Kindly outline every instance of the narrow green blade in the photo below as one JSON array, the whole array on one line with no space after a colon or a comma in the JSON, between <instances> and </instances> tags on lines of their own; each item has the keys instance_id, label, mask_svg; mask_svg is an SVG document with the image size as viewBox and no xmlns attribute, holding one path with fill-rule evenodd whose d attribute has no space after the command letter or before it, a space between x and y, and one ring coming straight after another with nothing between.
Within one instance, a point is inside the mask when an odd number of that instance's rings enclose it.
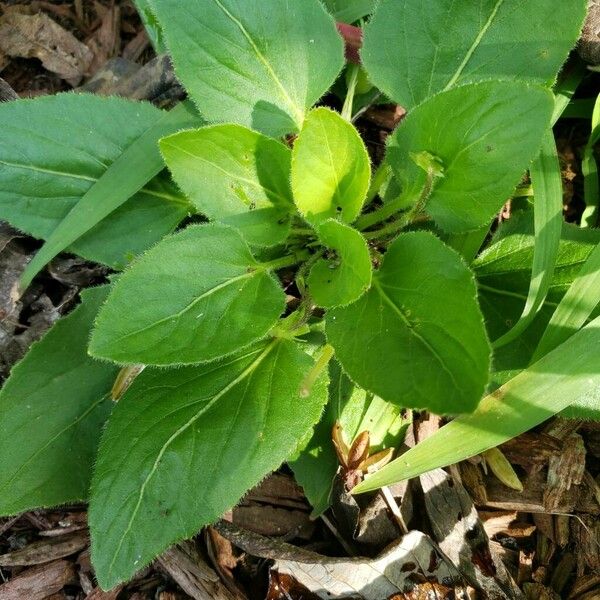
<instances>
[{"instance_id":1,"label":"narrow green blade","mask_svg":"<svg viewBox=\"0 0 600 600\"><path fill-rule=\"evenodd\" d=\"M563 205L561 172L553 132L549 128L544 137L540 154L529 169L535 196L534 207L535 237L535 249L530 286L526 303L521 316L516 325L492 344L495 349L514 341L531 323L542 306L547 295L552 279L558 251L562 228L562 211Z\"/></svg>"},{"instance_id":2,"label":"narrow green blade","mask_svg":"<svg viewBox=\"0 0 600 600\"><path fill-rule=\"evenodd\" d=\"M561 300L552 317L534 354L533 361L537 360L564 342L585 324L600 301L600 243L592 252L582 267L577 277Z\"/></svg>"},{"instance_id":3,"label":"narrow green blade","mask_svg":"<svg viewBox=\"0 0 600 600\"><path fill-rule=\"evenodd\" d=\"M354 489L355 493L367 492L396 482L414 477L431 470L453 464L496 446L526 431L573 404L600 405L600 354L596 350L600 344L600 316L556 349L485 398L474 413L459 417L370 477Z\"/></svg>"},{"instance_id":4,"label":"narrow green blade","mask_svg":"<svg viewBox=\"0 0 600 600\"><path fill-rule=\"evenodd\" d=\"M21 278L19 290L24 291L45 265L121 205L165 167L157 145L160 138L179 129L201 124L199 118L190 103L182 103L169 112L124 151L72 209L49 237L43 246L28 265Z\"/></svg>"}]
</instances>

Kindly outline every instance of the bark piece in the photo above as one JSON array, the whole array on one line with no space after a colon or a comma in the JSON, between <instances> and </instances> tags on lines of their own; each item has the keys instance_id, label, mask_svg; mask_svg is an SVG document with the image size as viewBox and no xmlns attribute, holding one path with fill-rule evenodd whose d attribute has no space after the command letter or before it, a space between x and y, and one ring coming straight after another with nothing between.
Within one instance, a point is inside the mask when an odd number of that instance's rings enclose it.
<instances>
[{"instance_id":1,"label":"bark piece","mask_svg":"<svg viewBox=\"0 0 600 600\"><path fill-rule=\"evenodd\" d=\"M94 56L89 48L79 41L71 34L43 13L32 15L10 13L3 16L0 21L0 50L8 56L39 59L47 70L54 72L75 86L87 71Z\"/></svg>"},{"instance_id":2,"label":"bark piece","mask_svg":"<svg viewBox=\"0 0 600 600\"><path fill-rule=\"evenodd\" d=\"M116 600L125 585L120 585L116 587L109 591L104 591L98 587L93 590L88 594L86 595L85 600Z\"/></svg>"},{"instance_id":3,"label":"bark piece","mask_svg":"<svg viewBox=\"0 0 600 600\"><path fill-rule=\"evenodd\" d=\"M50 562L68 556L88 546L89 538L86 532L79 532L74 534L50 538L35 542L23 548L0 556L0 566L6 567L21 566L30 566Z\"/></svg>"},{"instance_id":4,"label":"bark piece","mask_svg":"<svg viewBox=\"0 0 600 600\"><path fill-rule=\"evenodd\" d=\"M0 600L42 600L58 592L70 582L75 581L75 572L72 563L64 560L57 561L27 569L6 583L0 585Z\"/></svg>"},{"instance_id":5,"label":"bark piece","mask_svg":"<svg viewBox=\"0 0 600 600\"><path fill-rule=\"evenodd\" d=\"M522 599L522 594L500 559L490 549L489 540L475 508L468 494L460 482L451 478L445 471L438 469L420 476L420 480L425 496L425 507L429 517L435 539L444 553L458 568L470 585L483 591L490 600Z\"/></svg>"},{"instance_id":6,"label":"bark piece","mask_svg":"<svg viewBox=\"0 0 600 600\"><path fill-rule=\"evenodd\" d=\"M193 543L186 541L171 547L156 560L160 568L173 578L186 594L197 600L238 600L238 596L231 593L223 584L214 570L208 566L200 556Z\"/></svg>"},{"instance_id":7,"label":"bark piece","mask_svg":"<svg viewBox=\"0 0 600 600\"><path fill-rule=\"evenodd\" d=\"M550 457L547 481L547 487L543 495L544 506L549 512L556 511L561 504L564 496L570 491L573 486L579 486L582 482L584 477L586 452L582 437L576 433L572 433L566 440L562 452L557 456Z\"/></svg>"},{"instance_id":8,"label":"bark piece","mask_svg":"<svg viewBox=\"0 0 600 600\"><path fill-rule=\"evenodd\" d=\"M588 4L588 14L578 46L578 51L583 60L593 65L600 65L600 0L590 0Z\"/></svg>"}]
</instances>

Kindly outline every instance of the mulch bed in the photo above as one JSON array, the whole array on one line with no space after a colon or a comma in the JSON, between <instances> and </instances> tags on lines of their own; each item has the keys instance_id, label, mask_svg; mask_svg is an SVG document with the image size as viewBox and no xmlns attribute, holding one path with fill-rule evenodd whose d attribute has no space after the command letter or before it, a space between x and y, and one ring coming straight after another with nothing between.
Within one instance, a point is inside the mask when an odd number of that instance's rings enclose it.
<instances>
[{"instance_id":1,"label":"mulch bed","mask_svg":"<svg viewBox=\"0 0 600 600\"><path fill-rule=\"evenodd\" d=\"M600 598L600 423L555 419L501 447L519 474L524 492L511 491L490 473L481 459L430 474L357 501L339 485L334 486L333 508L318 520L310 520L310 505L286 468L268 477L216 525L173 547L126 585L105 593L96 586L91 564L85 505L33 511L0 521L0 600L232 599L242 598L274 600L318 598L302 582L315 589L315 582L343 588L360 565L366 581L377 569L397 567L415 585L411 593L380 596L398 599L507 598L596 600ZM165 107L184 96L166 57L155 57L136 12L129 0L20 1L0 1L0 75L20 97L32 97L74 89L146 99ZM0 223L0 383L31 344L77 303L80 290L105 280L109 270L68 254L55 259L16 305L9 292L40 243ZM583 125L566 121L557 129L565 186L565 215L573 222L581 215L581 155L588 133ZM399 106L379 106L368 109L357 123L369 145L374 161L381 160L386 137L404 115ZM410 445L432 433L441 425L436 418L417 419L405 442ZM406 529L423 533L401 537ZM596 80L589 96L600 92ZM426 552L425 565L415 558ZM332 556L354 557L333 561Z\"/></svg>"}]
</instances>

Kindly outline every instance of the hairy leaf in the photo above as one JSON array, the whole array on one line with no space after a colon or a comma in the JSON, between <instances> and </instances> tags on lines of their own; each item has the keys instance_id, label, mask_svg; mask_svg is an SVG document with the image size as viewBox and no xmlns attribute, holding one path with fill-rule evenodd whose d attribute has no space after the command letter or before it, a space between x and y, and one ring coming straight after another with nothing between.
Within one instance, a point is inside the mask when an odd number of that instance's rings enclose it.
<instances>
[{"instance_id":1,"label":"hairy leaf","mask_svg":"<svg viewBox=\"0 0 600 600\"><path fill-rule=\"evenodd\" d=\"M291 150L280 142L238 125L226 124L177 133L161 140L160 147L164 158L175 180L199 211L210 219L232 224L240 229L249 242L264 245L274 245L284 240L289 230L289 212L293 205L290 183Z\"/></svg>"},{"instance_id":2,"label":"hairy leaf","mask_svg":"<svg viewBox=\"0 0 600 600\"><path fill-rule=\"evenodd\" d=\"M600 316L564 343L483 400L473 414L459 417L385 467L354 489L357 494L417 476L427 471L453 464L496 446L534 427L573 403L596 406L600 403L600 353L594 351L600 343Z\"/></svg>"},{"instance_id":3,"label":"hairy leaf","mask_svg":"<svg viewBox=\"0 0 600 600\"><path fill-rule=\"evenodd\" d=\"M235 504L243 494L288 457L318 419L326 399L326 381L318 380L308 398L300 398L301 382L314 362L292 341L274 340L222 362L167 371L145 369L119 403L103 436L93 481L90 508L93 561L99 582L106 590L127 579L175 541L192 536Z\"/></svg>"},{"instance_id":4,"label":"hairy leaf","mask_svg":"<svg viewBox=\"0 0 600 600\"><path fill-rule=\"evenodd\" d=\"M331 219L320 224L318 228L318 234L321 241L331 251L326 258L319 259L313 266L307 280L309 292L317 305L327 308L346 305L358 299L370 287L372 272L370 254L365 240L361 234L351 227Z\"/></svg>"},{"instance_id":5,"label":"hairy leaf","mask_svg":"<svg viewBox=\"0 0 600 600\"><path fill-rule=\"evenodd\" d=\"M164 113L147 103L134 102L119 98L103 98L91 95L61 94L0 104L0 120L3 124L0 140L0 218L35 237L48 239L77 204L107 174L110 167L124 152L159 121ZM143 187L162 167L162 161L155 148L144 154L144 161L151 162L154 154L159 167L132 191L120 199L122 205L100 223L96 221L62 248L118 269L126 265L132 257L150 246L174 228L188 214L188 204L171 184L162 177ZM111 188L93 199L99 209L114 203L120 182L113 180ZM135 169L135 164L128 163L128 169Z\"/></svg>"},{"instance_id":6,"label":"hairy leaf","mask_svg":"<svg viewBox=\"0 0 600 600\"><path fill-rule=\"evenodd\" d=\"M553 0L481 0L465 2L448 0L424 3L420 0L381 0L365 32L365 38L361 56L374 84L402 106L411 109L436 93L458 85L492 79L525 80L549 86L578 39L586 12L587 1L557 2Z\"/></svg>"},{"instance_id":7,"label":"hairy leaf","mask_svg":"<svg viewBox=\"0 0 600 600\"><path fill-rule=\"evenodd\" d=\"M422 170L411 157L421 153L428 153L441 163L443 177L436 178L428 194L425 209L442 229L453 234L478 228L489 222L510 196L531 161L539 151L543 134L549 125L554 104L552 94L543 88L519 82L497 82L491 81L456 88L439 94L423 103L411 112L391 137L388 149L388 160L396 176L407 194L418 197L423 195Z\"/></svg>"},{"instance_id":8,"label":"hairy leaf","mask_svg":"<svg viewBox=\"0 0 600 600\"><path fill-rule=\"evenodd\" d=\"M301 214L312 224L317 224L329 218L337 217L348 223L353 222L361 211L370 184L370 166L369 157L363 142L355 128L338 114L329 109L323 107L313 110L309 115L293 147L291 177L294 200Z\"/></svg>"},{"instance_id":9,"label":"hairy leaf","mask_svg":"<svg viewBox=\"0 0 600 600\"><path fill-rule=\"evenodd\" d=\"M490 350L476 296L476 290L472 274L458 255L428 232L402 234L388 249L380 269L374 274L371 289L354 304L328 312L326 316L326 331L329 342L334 346L338 360L350 377L365 389L401 406L429 409L440 414L453 414L472 411L482 397L488 378Z\"/></svg>"},{"instance_id":10,"label":"hairy leaf","mask_svg":"<svg viewBox=\"0 0 600 600\"><path fill-rule=\"evenodd\" d=\"M123 363L136 363L156 365L189 364L212 360L232 353L265 336L278 319L284 308L284 293L278 282L253 257L239 233L231 227L216 224L195 225L165 239L133 263L119 279L100 312L91 338L90 351L92 355Z\"/></svg>"},{"instance_id":11,"label":"hairy leaf","mask_svg":"<svg viewBox=\"0 0 600 600\"><path fill-rule=\"evenodd\" d=\"M203 0L183 3L179 0L150 0L163 29L165 39L172 56L177 74L204 117L213 122L236 122L271 136L278 136L298 130L302 125L306 111L328 90L343 66L343 44L332 19L318 0L305 0L291 3L287 0Z\"/></svg>"},{"instance_id":12,"label":"hairy leaf","mask_svg":"<svg viewBox=\"0 0 600 600\"><path fill-rule=\"evenodd\" d=\"M8 515L39 507L46 507L87 499L91 470L103 425L112 405L107 395L118 371L114 366L91 359L87 353L87 344L90 330L98 308L107 295L108 287L102 287L83 292L81 305L55 325L40 341L35 343L21 362L17 364L0 392L0 420L2 432L0 439L0 514Z\"/></svg>"}]
</instances>

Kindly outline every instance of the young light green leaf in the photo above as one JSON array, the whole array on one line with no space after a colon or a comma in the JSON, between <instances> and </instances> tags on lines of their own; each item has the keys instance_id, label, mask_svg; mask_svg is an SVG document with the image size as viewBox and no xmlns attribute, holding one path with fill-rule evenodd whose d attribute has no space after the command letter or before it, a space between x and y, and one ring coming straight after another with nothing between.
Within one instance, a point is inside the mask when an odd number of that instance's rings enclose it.
<instances>
[{"instance_id":1,"label":"young light green leaf","mask_svg":"<svg viewBox=\"0 0 600 600\"><path fill-rule=\"evenodd\" d=\"M347 374L362 387L388 401L402 406L427 409L440 414L453 414L472 411L481 398L488 380L490 350L476 296L476 291L472 273L456 253L431 234L423 232L402 234L388 249L380 269L374 274L371 289L354 304L328 312L326 316L326 331L329 342L335 347L337 357Z\"/></svg>"},{"instance_id":2,"label":"young light green leaf","mask_svg":"<svg viewBox=\"0 0 600 600\"><path fill-rule=\"evenodd\" d=\"M293 206L290 179L291 149L275 140L239 125L227 124L206 127L196 130L179 132L160 141L161 152L175 180L199 211L210 219L233 224L241 230L249 242L264 241L264 245L274 245L284 240L289 230L289 213ZM251 213L262 209L271 209L267 212L259 212L259 217Z\"/></svg>"},{"instance_id":3,"label":"young light green leaf","mask_svg":"<svg viewBox=\"0 0 600 600\"><path fill-rule=\"evenodd\" d=\"M216 359L232 353L265 336L283 312L285 297L280 284L253 257L245 241L234 228L218 224L195 225L165 239L135 261L118 280L98 316L90 344L90 353L94 356L122 363L137 363L155 365L190 364Z\"/></svg>"},{"instance_id":4,"label":"young light green leaf","mask_svg":"<svg viewBox=\"0 0 600 600\"><path fill-rule=\"evenodd\" d=\"M15 366L0 393L0 419L2 431L0 438L0 514L8 515L39 507L46 507L87 499L88 488L100 434L112 404L108 396L117 372L116 367L95 361L87 355L87 343L93 320L100 305L107 295L108 287L102 287L83 292L81 305L55 325L40 341L35 343L20 363Z\"/></svg>"},{"instance_id":5,"label":"young light green leaf","mask_svg":"<svg viewBox=\"0 0 600 600\"><path fill-rule=\"evenodd\" d=\"M500 347L516 339L531 323L542 306L551 284L560 242L563 220L562 216L563 206L562 176L553 133L550 128L544 135L541 152L529 169L535 196L534 207L535 245L531 278L527 299L521 315L515 326L493 343L493 347Z\"/></svg>"},{"instance_id":6,"label":"young light green leaf","mask_svg":"<svg viewBox=\"0 0 600 600\"><path fill-rule=\"evenodd\" d=\"M478 2L460 2L445 0L425 4L419 0L381 0L366 30L361 56L374 84L388 96L409 110L436 93L458 85L492 79L525 80L549 86L578 39L585 18L587 2L583 0L558 3L553 0L482 0Z\"/></svg>"},{"instance_id":7,"label":"young light green leaf","mask_svg":"<svg viewBox=\"0 0 600 600\"><path fill-rule=\"evenodd\" d=\"M345 23L351 24L360 19L372 13L375 5L375 0L324 0L325 4L336 20Z\"/></svg>"},{"instance_id":8,"label":"young light green leaf","mask_svg":"<svg viewBox=\"0 0 600 600\"><path fill-rule=\"evenodd\" d=\"M534 362L561 344L583 326L600 302L600 244L598 244L589 256L553 314L533 357Z\"/></svg>"},{"instance_id":9,"label":"young light green leaf","mask_svg":"<svg viewBox=\"0 0 600 600\"><path fill-rule=\"evenodd\" d=\"M144 176L132 190L120 186L126 177L137 180L139 172L135 162L126 164L132 172L115 179L111 167L127 149L140 141L146 131L153 129L165 114L148 103L134 102L119 98L104 98L91 95L61 94L0 104L0 120L3 124L0 139L0 218L36 237L56 241L51 252L48 247L29 269L26 280L59 250L68 249L87 258L121 269L132 257L150 246L173 229L189 212L189 204L163 177L144 185L163 168L161 159L155 147L143 150ZM91 212L84 215L75 208L84 196L90 201ZM77 224L58 228L72 211L81 215ZM146 166L154 162L157 167L146 174ZM98 184L107 177L106 185ZM137 235L130 235L133 228Z\"/></svg>"},{"instance_id":10,"label":"young light green leaf","mask_svg":"<svg viewBox=\"0 0 600 600\"><path fill-rule=\"evenodd\" d=\"M318 234L320 241L331 251L326 258L319 259L312 267L307 280L308 290L317 305L326 308L348 305L358 299L370 287L372 272L370 254L366 241L360 233L351 227L332 219L322 222L318 227Z\"/></svg>"},{"instance_id":11,"label":"young light green leaf","mask_svg":"<svg viewBox=\"0 0 600 600\"><path fill-rule=\"evenodd\" d=\"M244 493L289 456L319 418L327 396L326 377L319 380L308 397L300 397L301 382L314 361L292 341L274 340L225 361L168 371L146 369L134 382L117 406L102 439L92 485L90 511L93 562L99 582L105 590L127 579L175 541L193 536L204 526L214 521L235 504Z\"/></svg>"},{"instance_id":12,"label":"young light green leaf","mask_svg":"<svg viewBox=\"0 0 600 600\"><path fill-rule=\"evenodd\" d=\"M343 66L343 43L332 19L318 0L305 0L291 4L286 0L272 0L266 4L263 0L201 0L191 3L174 0L150 0L163 30L167 45L173 58L177 74L204 117L211 122L235 122L275 137L298 130L302 125L306 112L331 86Z\"/></svg>"},{"instance_id":13,"label":"young light green leaf","mask_svg":"<svg viewBox=\"0 0 600 600\"><path fill-rule=\"evenodd\" d=\"M325 412L311 437L290 465L298 482L302 487L313 509L311 517L316 518L329 507L331 486L339 465L332 441L332 428L337 421L342 427L346 441L349 445L359 433L369 430L372 453L399 445L404 437L409 421L403 417L401 407L383 400L355 386L341 370L335 361L330 368L329 398Z\"/></svg>"},{"instance_id":14,"label":"young light green leaf","mask_svg":"<svg viewBox=\"0 0 600 600\"><path fill-rule=\"evenodd\" d=\"M337 113L321 106L309 114L293 148L291 177L294 200L301 214L312 224L317 224L329 218L337 217L348 223L353 222L361 211L370 183L370 164L369 157L363 142L355 128Z\"/></svg>"},{"instance_id":15,"label":"young light green leaf","mask_svg":"<svg viewBox=\"0 0 600 600\"><path fill-rule=\"evenodd\" d=\"M594 350L600 345L600 318L597 318L557 348L484 399L473 414L459 417L369 478L355 489L355 493L361 493L417 476L425 472L461 461L498 445L534 427L562 410L570 404L578 403L598 406L600 402L600 354Z\"/></svg>"},{"instance_id":16,"label":"young light green leaf","mask_svg":"<svg viewBox=\"0 0 600 600\"><path fill-rule=\"evenodd\" d=\"M441 162L444 176L434 180L425 208L441 228L450 233L458 233L478 228L489 222L511 194L523 173L533 158L538 154L543 133L548 128L554 104L553 96L547 89L518 82L489 82L463 86L438 94L413 110L390 138L387 159L405 192L415 197L422 196L422 170L410 157L427 152Z\"/></svg>"}]
</instances>

